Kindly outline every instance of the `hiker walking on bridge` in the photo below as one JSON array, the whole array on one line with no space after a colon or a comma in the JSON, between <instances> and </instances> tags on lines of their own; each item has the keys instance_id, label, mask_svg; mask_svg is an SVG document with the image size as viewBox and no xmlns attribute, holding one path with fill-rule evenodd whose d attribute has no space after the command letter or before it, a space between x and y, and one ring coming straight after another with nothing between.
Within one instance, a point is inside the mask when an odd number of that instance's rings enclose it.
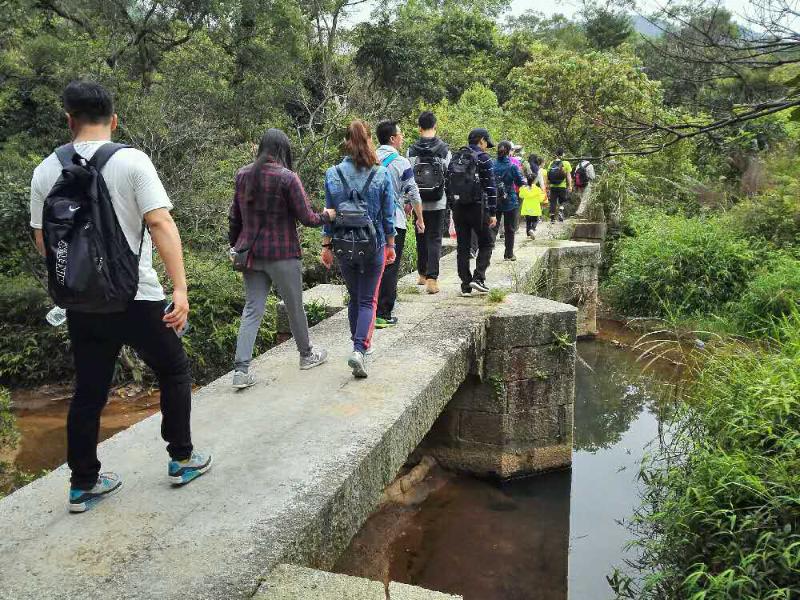
<instances>
[{"instance_id":1,"label":"hiker walking on bridge","mask_svg":"<svg viewBox=\"0 0 800 600\"><path fill-rule=\"evenodd\" d=\"M257 379L249 370L256 339L263 317L267 297L273 284L286 305L291 331L300 355L300 369L308 370L327 361L327 350L314 350L310 342L307 318L303 304L301 249L296 226L297 220L307 227L318 227L331 222L335 215L335 210L327 209L318 214L312 210L300 179L292 170L293 162L290 140L282 130L269 129L261 139L256 160L237 172L234 196L229 213L229 233L230 255L236 269L243 272L246 300L238 333L234 363L233 387L241 389L254 385Z\"/></svg>"},{"instance_id":2,"label":"hiker walking on bridge","mask_svg":"<svg viewBox=\"0 0 800 600\"><path fill-rule=\"evenodd\" d=\"M392 315L397 296L397 286L405 242L407 225L406 215L413 210L415 215L415 229L419 235L424 235L425 227L422 203L411 165L408 159L400 155L405 137L396 121L386 120L379 123L376 128L376 134L380 144L377 154L382 166L388 170L395 192L396 207L394 221L396 232L395 242L396 248L396 260L385 268L380 286L375 327L380 329L395 326L398 321L397 317Z\"/></svg>"},{"instance_id":3,"label":"hiker walking on bridge","mask_svg":"<svg viewBox=\"0 0 800 600\"><path fill-rule=\"evenodd\" d=\"M378 164L378 159L367 123L356 119L347 128L343 149L345 156L341 163L328 169L325 176L326 207L337 210L335 223L324 227L321 261L327 268L331 268L336 257L349 294L348 314L353 350L347 362L356 378L367 378L366 354L370 354L381 278L386 264L390 265L395 262L395 192L390 174L386 168Z\"/></svg>"},{"instance_id":4,"label":"hiker walking on bridge","mask_svg":"<svg viewBox=\"0 0 800 600\"><path fill-rule=\"evenodd\" d=\"M547 181L549 188L549 200L550 222L554 224L557 217L560 222L564 220L564 205L568 199L568 193L572 191L573 187L573 181L571 172L572 168L570 163L563 159L564 152L564 148L557 148L555 153L556 157L549 165L547 171Z\"/></svg>"},{"instance_id":5,"label":"hiker walking on bridge","mask_svg":"<svg viewBox=\"0 0 800 600\"><path fill-rule=\"evenodd\" d=\"M111 94L96 82L74 81L65 88L62 99L73 141L57 149L35 168L31 184L30 217L37 248L47 261L51 294L58 305L67 309L67 325L75 367L75 390L67 418L67 461L72 474L67 508L72 512L84 512L100 500L120 490L123 479L113 472L101 472L97 449L101 413L106 404L121 346L128 344L155 373L159 383L162 420L161 432L170 458L166 469L169 482L183 486L211 468L212 457L193 450L190 430L191 378L189 361L180 338L186 330L189 308L181 239L170 212L173 206L149 157L139 150L109 141L118 123ZM169 305L152 262L152 243L157 249L174 288Z\"/></svg>"},{"instance_id":6,"label":"hiker walking on bridge","mask_svg":"<svg viewBox=\"0 0 800 600\"><path fill-rule=\"evenodd\" d=\"M497 192L497 222L494 229L496 235L500 230L500 223L503 222L505 248L504 259L508 261L515 261L514 251L515 235L519 225L519 202L518 189L526 184L521 171L517 164L511 160L512 144L508 141L501 141L497 148L497 159L493 166Z\"/></svg>"},{"instance_id":7,"label":"hiker walking on bridge","mask_svg":"<svg viewBox=\"0 0 800 600\"><path fill-rule=\"evenodd\" d=\"M468 146L463 147L454 154L449 164L447 188L448 201L452 207L454 222L457 234L457 268L461 283L461 295L468 297L474 292L484 294L489 292L485 279L494 246L492 228L496 225L497 195L491 159L485 150L495 146L486 128L476 128L471 131L468 138ZM474 272L470 269L471 249L471 241L473 232L478 236L478 253Z\"/></svg>"}]
</instances>

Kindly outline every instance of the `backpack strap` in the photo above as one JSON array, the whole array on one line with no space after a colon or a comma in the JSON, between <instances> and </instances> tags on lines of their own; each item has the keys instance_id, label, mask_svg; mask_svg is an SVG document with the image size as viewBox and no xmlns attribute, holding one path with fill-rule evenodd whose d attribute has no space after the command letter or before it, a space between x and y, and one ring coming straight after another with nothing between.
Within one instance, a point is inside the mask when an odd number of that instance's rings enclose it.
<instances>
[{"instance_id":1,"label":"backpack strap","mask_svg":"<svg viewBox=\"0 0 800 600\"><path fill-rule=\"evenodd\" d=\"M67 143L55 149L55 153L63 168L65 168L73 164L72 160L76 152L73 143Z\"/></svg>"},{"instance_id":2,"label":"backpack strap","mask_svg":"<svg viewBox=\"0 0 800 600\"><path fill-rule=\"evenodd\" d=\"M123 144L110 142L103 145L99 148L96 151L89 162L99 173L111 157L119 150L131 147L125 144Z\"/></svg>"},{"instance_id":3,"label":"backpack strap","mask_svg":"<svg viewBox=\"0 0 800 600\"><path fill-rule=\"evenodd\" d=\"M335 169L338 176L344 188L345 195L348 196L351 190L349 183L338 165Z\"/></svg>"},{"instance_id":4,"label":"backpack strap","mask_svg":"<svg viewBox=\"0 0 800 600\"><path fill-rule=\"evenodd\" d=\"M395 152L394 152L385 157L381 163L382 166L386 168L396 159L399 158L399 153Z\"/></svg>"},{"instance_id":5,"label":"backpack strap","mask_svg":"<svg viewBox=\"0 0 800 600\"><path fill-rule=\"evenodd\" d=\"M366 195L377 171L373 166L370 172L365 184L362 189L361 194L362 198L366 198Z\"/></svg>"}]
</instances>

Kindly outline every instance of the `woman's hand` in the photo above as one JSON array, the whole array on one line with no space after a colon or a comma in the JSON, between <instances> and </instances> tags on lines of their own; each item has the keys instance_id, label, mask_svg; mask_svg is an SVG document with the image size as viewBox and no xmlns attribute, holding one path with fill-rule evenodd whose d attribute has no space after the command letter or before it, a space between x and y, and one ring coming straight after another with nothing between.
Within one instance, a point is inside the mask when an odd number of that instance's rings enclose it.
<instances>
[{"instance_id":1,"label":"woman's hand","mask_svg":"<svg viewBox=\"0 0 800 600\"><path fill-rule=\"evenodd\" d=\"M321 253L320 260L323 265L328 269L332 269L334 258L331 248L323 248Z\"/></svg>"},{"instance_id":2,"label":"woman's hand","mask_svg":"<svg viewBox=\"0 0 800 600\"><path fill-rule=\"evenodd\" d=\"M385 265L389 265L393 264L396 260L396 251L394 247L386 246L385 251Z\"/></svg>"},{"instance_id":3,"label":"woman's hand","mask_svg":"<svg viewBox=\"0 0 800 600\"><path fill-rule=\"evenodd\" d=\"M327 208L322 212L327 213L330 222L334 222L334 221L336 217L336 210L333 208Z\"/></svg>"}]
</instances>

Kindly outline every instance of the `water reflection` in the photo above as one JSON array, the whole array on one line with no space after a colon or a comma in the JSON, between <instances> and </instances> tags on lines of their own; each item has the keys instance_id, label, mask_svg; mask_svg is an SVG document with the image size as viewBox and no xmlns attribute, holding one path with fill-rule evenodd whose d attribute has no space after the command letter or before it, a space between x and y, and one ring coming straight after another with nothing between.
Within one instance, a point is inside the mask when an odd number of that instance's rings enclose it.
<instances>
[{"instance_id":1,"label":"water reflection","mask_svg":"<svg viewBox=\"0 0 800 600\"><path fill-rule=\"evenodd\" d=\"M575 449L572 470L497 485L467 477L451 476L417 509L402 509L393 521L402 523L377 555L388 551L388 579L463 596L465 600L530 600L601 599L613 597L604 577L624 560L627 531L620 522L631 514L638 501L637 469L645 447L657 436L659 426L657 397L663 384L654 373L643 377L633 354L603 342L580 342L578 352L582 360L577 367L575 413ZM369 521L357 538L362 550L369 546ZM375 532L375 538L387 539L379 532Z\"/></svg>"}]
</instances>

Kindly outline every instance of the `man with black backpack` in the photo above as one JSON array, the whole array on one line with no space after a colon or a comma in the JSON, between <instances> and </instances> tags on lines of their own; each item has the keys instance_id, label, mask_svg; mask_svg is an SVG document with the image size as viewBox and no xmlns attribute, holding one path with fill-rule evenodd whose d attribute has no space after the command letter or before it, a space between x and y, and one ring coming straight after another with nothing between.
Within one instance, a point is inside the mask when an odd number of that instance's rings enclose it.
<instances>
[{"instance_id":1,"label":"man with black backpack","mask_svg":"<svg viewBox=\"0 0 800 600\"><path fill-rule=\"evenodd\" d=\"M554 224L557 216L559 221L564 221L564 210L563 205L568 201L568 193L573 190L572 167L570 163L563 159L564 149L560 147L556 149L556 159L549 164L547 171L547 178L549 190L549 200L550 222Z\"/></svg>"},{"instance_id":2,"label":"man with black backpack","mask_svg":"<svg viewBox=\"0 0 800 600\"><path fill-rule=\"evenodd\" d=\"M194 451L190 434L191 380L189 362L180 339L186 328L189 308L180 236L169 211L173 207L150 159L141 151L109 141L118 123L110 93L97 83L76 80L67 86L62 96L73 141L51 154L35 169L31 184L31 220L37 248L47 261L50 292L57 305L67 309L67 322L76 371L76 387L67 418L68 465L72 471L68 505L70 512L82 512L120 489L122 481L116 473L101 472L96 450L101 413L106 403L120 347L130 345L158 377L161 395L162 435L168 445L168 480L177 486L188 483L211 468L212 456ZM173 285L172 301L168 306L152 262L152 242L157 248Z\"/></svg>"},{"instance_id":3,"label":"man with black backpack","mask_svg":"<svg viewBox=\"0 0 800 600\"><path fill-rule=\"evenodd\" d=\"M448 201L452 208L454 222L457 234L457 263L458 273L461 280L461 295L468 297L474 292L484 294L490 292L485 281L486 271L489 266L494 245L492 229L496 224L497 194L492 161L485 149L495 147L490 135L486 128L476 128L471 131L468 138L468 146L463 147L453 154L448 169L447 192ZM473 231L478 236L478 252L475 271L470 270L470 248Z\"/></svg>"},{"instance_id":4,"label":"man with black backpack","mask_svg":"<svg viewBox=\"0 0 800 600\"><path fill-rule=\"evenodd\" d=\"M574 186L579 198L579 205L576 211L575 216L579 218L585 217L589 210L591 199L591 192L592 182L596 176L595 169L592 163L588 160L583 159L578 162L573 171L573 178Z\"/></svg>"},{"instance_id":5,"label":"man with black backpack","mask_svg":"<svg viewBox=\"0 0 800 600\"><path fill-rule=\"evenodd\" d=\"M407 156L413 168L414 176L422 201L423 216L425 224L425 232L416 234L417 250L417 268L419 276L418 285L426 285L426 291L431 295L439 292L438 281L443 231L447 205L446 186L446 175L451 156L448 145L436 135L436 118L433 112L426 111L421 113L418 120L420 139L409 148Z\"/></svg>"}]
</instances>

